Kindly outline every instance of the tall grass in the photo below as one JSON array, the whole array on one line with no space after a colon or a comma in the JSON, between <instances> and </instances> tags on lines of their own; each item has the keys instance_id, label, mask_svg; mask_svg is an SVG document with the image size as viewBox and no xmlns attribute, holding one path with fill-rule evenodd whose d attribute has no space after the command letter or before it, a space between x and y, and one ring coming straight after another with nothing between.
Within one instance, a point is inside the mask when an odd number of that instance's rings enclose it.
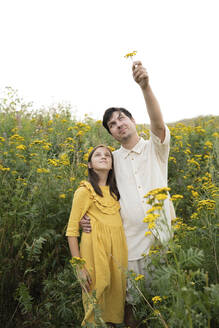
<instances>
[{"instance_id":1,"label":"tall grass","mask_svg":"<svg viewBox=\"0 0 219 328\"><path fill-rule=\"evenodd\" d=\"M6 97L0 103L0 267L0 321L3 327L79 327L83 317L80 288L69 263L70 255L65 235L65 231L70 211L73 194L80 180L86 178L86 164L89 148L102 142L114 148L119 146L102 127L100 122L85 116L83 122L79 122L72 116L71 108L58 105L48 111L37 111L22 101L12 89L8 88ZM195 119L190 125L179 123L170 126L172 138L169 162L169 184L172 194L183 194L183 199L176 199L177 219L172 227L176 233L167 247L151 250L150 259L150 268L152 277L151 288L146 290L143 281L133 276L134 291L139 302L135 305L136 317L147 327L217 327L219 323L218 315L219 311L219 263L218 254L219 204L218 200L219 174L219 117L203 117ZM144 137L148 137L147 127L138 125L138 130Z\"/></svg>"}]
</instances>

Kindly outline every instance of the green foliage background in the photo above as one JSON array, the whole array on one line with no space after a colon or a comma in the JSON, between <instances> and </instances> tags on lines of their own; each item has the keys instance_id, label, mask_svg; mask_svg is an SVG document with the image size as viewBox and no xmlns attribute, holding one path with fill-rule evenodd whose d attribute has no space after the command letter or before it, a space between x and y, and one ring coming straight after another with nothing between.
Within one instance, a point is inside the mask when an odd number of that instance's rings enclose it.
<instances>
[{"instance_id":1,"label":"green foliage background","mask_svg":"<svg viewBox=\"0 0 219 328\"><path fill-rule=\"evenodd\" d=\"M80 288L69 263L70 255L65 235L65 231L70 211L73 194L80 180L86 178L86 161L89 148L102 142L115 148L119 146L103 128L100 122L85 116L83 122L79 122L72 116L70 107L59 105L47 111L35 111L30 104L24 103L12 89L8 88L6 97L0 100L0 260L0 321L5 328L18 327L79 327L83 317ZM150 255L155 272L151 292L145 291L142 282L136 283L136 298L141 299L141 293L151 306L143 302L136 305L136 316L148 327L147 315L151 327L160 327L165 326L155 310L160 311L168 327L218 327L219 299L218 241L219 217L218 213L219 161L219 117L201 117L188 122L178 123L169 125L172 137L169 165L169 184L172 194L179 194L185 196L175 203L178 219L175 225L175 236L161 263L159 254ZM139 125L137 130L144 138L148 137L148 127ZM151 301L154 295L161 295L162 301L155 304Z\"/></svg>"}]
</instances>

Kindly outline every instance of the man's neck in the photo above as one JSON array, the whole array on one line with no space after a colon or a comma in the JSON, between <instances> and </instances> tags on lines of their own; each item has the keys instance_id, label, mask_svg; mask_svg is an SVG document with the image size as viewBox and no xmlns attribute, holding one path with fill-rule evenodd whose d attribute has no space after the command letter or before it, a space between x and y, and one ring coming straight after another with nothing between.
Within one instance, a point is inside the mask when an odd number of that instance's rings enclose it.
<instances>
[{"instance_id":1,"label":"man's neck","mask_svg":"<svg viewBox=\"0 0 219 328\"><path fill-rule=\"evenodd\" d=\"M122 142L121 145L126 149L130 150L139 142L140 138L136 132L136 135L132 136L133 137L127 140Z\"/></svg>"}]
</instances>

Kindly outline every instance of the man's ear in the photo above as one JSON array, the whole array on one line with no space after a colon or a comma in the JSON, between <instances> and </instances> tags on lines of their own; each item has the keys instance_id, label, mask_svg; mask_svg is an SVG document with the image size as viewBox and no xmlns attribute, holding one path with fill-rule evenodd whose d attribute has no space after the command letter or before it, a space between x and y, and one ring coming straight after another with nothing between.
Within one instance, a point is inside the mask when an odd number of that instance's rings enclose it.
<instances>
[{"instance_id":1,"label":"man's ear","mask_svg":"<svg viewBox=\"0 0 219 328\"><path fill-rule=\"evenodd\" d=\"M136 126L136 122L134 118L132 116L131 120Z\"/></svg>"}]
</instances>

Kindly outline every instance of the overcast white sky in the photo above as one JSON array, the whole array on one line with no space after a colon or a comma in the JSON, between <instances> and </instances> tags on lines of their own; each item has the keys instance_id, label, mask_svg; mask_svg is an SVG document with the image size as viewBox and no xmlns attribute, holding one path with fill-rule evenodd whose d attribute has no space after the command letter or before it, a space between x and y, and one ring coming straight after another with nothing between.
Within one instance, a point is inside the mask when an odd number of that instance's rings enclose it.
<instances>
[{"instance_id":1,"label":"overcast white sky","mask_svg":"<svg viewBox=\"0 0 219 328\"><path fill-rule=\"evenodd\" d=\"M18 90L20 96L35 103L35 108L61 102L70 102L81 119L86 112L96 119L101 119L105 109L111 106L121 106L130 110L138 123L148 123L143 97L139 88L132 78L130 61L124 58L125 53L135 50L139 51L136 58L142 61L149 73L151 85L160 103L166 122L208 114L219 115L219 94L218 90L219 64L219 47L218 36L219 28L218 9L219 1L214 0L85 0L0 0L0 90L9 85Z\"/></svg>"}]
</instances>

